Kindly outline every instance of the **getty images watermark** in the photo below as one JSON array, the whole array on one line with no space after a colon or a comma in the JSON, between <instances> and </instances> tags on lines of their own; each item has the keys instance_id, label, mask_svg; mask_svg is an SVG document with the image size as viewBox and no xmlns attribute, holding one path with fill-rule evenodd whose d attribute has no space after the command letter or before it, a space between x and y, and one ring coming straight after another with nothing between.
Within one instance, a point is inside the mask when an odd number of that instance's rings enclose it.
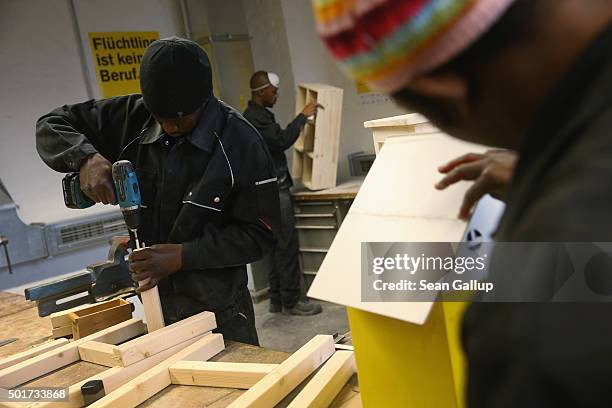
<instances>
[{"instance_id":1,"label":"getty images watermark","mask_svg":"<svg viewBox=\"0 0 612 408\"><path fill-rule=\"evenodd\" d=\"M612 243L495 243L491 242L469 243L403 243L369 242L361 246L362 270L362 301L369 302L475 301L489 302L612 302Z\"/></svg>"}]
</instances>

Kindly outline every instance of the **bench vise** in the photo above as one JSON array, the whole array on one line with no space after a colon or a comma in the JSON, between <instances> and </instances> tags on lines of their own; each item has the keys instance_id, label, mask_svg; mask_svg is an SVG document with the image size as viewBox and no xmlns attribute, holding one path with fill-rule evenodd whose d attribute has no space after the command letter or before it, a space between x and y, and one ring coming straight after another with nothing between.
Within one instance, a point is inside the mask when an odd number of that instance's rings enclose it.
<instances>
[{"instance_id":1,"label":"bench vise","mask_svg":"<svg viewBox=\"0 0 612 408\"><path fill-rule=\"evenodd\" d=\"M85 304L103 301L119 296L128 297L135 295L135 284L132 280L126 259L128 237L116 237L112 239L107 260L87 266L85 270L72 276L37 286L25 289L25 296L27 300L36 301L40 318L50 314Z\"/></svg>"}]
</instances>

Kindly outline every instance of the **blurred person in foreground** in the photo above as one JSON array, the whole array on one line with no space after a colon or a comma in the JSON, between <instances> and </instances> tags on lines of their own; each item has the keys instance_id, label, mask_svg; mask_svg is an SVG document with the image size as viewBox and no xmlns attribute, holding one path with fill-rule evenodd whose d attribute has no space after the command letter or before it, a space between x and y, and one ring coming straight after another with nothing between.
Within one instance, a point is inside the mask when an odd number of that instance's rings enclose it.
<instances>
[{"instance_id":1,"label":"blurred person in foreground","mask_svg":"<svg viewBox=\"0 0 612 408\"><path fill-rule=\"evenodd\" d=\"M318 29L331 53L350 76L392 96L400 106L426 115L440 129L460 139L516 151L519 156L504 194L507 206L496 236L496 241L535 242L612 241L612 190L609 186L612 169L612 2L601 0L386 0L368 1L314 0ZM472 407L612 406L608 382L612 372L612 305L608 303L552 303L543 301L527 303L471 303L463 319L463 345L468 361L467 404ZM509 269L503 256L493 256L489 272L493 278L510 279L519 287L532 280L554 291L565 278L557 273L570 262L535 250L525 253L524 270ZM438 188L452 184L446 179Z\"/></svg>"}]
</instances>

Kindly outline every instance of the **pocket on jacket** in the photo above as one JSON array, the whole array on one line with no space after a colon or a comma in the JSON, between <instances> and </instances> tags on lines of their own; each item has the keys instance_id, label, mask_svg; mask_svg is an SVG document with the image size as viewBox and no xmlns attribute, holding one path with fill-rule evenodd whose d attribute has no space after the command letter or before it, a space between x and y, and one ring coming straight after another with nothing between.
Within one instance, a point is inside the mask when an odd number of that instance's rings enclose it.
<instances>
[{"instance_id":1,"label":"pocket on jacket","mask_svg":"<svg viewBox=\"0 0 612 408\"><path fill-rule=\"evenodd\" d=\"M226 188L221 187L219 188L207 186L199 189L188 191L183 198L183 204L195 207L195 208L206 209L215 212L222 212L225 207L230 194L231 190Z\"/></svg>"}]
</instances>

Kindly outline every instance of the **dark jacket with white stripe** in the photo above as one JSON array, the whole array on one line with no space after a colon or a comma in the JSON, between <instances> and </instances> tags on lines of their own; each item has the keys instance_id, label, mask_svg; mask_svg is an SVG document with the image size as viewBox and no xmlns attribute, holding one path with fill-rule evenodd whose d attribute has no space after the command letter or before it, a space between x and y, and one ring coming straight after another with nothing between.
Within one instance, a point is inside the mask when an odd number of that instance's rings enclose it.
<instances>
[{"instance_id":1,"label":"dark jacket with white stripe","mask_svg":"<svg viewBox=\"0 0 612 408\"><path fill-rule=\"evenodd\" d=\"M285 151L291 147L297 140L302 129L307 122L307 118L301 113L297 115L293 121L289 123L285 129L282 129L276 121L275 116L271 111L255 102L251 100L243 114L246 119L258 130L267 144L276 165L276 173L278 180L279 188L285 190L293 186L293 181L289 172Z\"/></svg>"},{"instance_id":2,"label":"dark jacket with white stripe","mask_svg":"<svg viewBox=\"0 0 612 408\"><path fill-rule=\"evenodd\" d=\"M274 244L272 226L276 227L279 217L278 192L274 164L261 136L238 112L213 97L205 105L200 121L191 133L178 138L167 136L146 108L140 95L129 95L104 100L92 101L59 108L39 119L37 126L37 148L42 160L58 172L78 171L82 160L96 151L112 162L122 159L130 160L135 167L140 185L143 207L139 236L148 245L159 243L183 243L183 270L159 282L159 288L166 322L173 322L204 310L216 312L218 325L242 312L239 306L247 284L246 264L260 259Z\"/></svg>"}]
</instances>

